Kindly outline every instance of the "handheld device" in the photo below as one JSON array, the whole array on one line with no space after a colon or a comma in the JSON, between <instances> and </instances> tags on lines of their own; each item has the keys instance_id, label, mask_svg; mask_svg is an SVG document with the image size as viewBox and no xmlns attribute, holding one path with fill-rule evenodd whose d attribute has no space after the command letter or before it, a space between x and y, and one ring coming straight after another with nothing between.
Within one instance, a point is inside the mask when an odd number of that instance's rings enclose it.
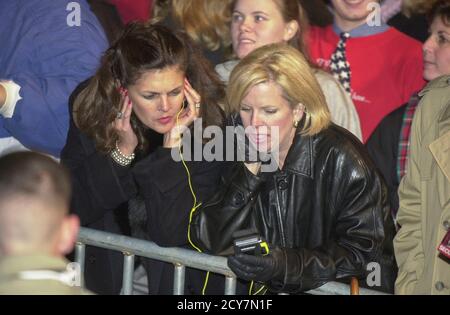
<instances>
[{"instance_id":1,"label":"handheld device","mask_svg":"<svg viewBox=\"0 0 450 315\"><path fill-rule=\"evenodd\" d=\"M252 230L243 230L237 232L233 234L234 239L233 243L234 249L236 255L243 253L249 255L263 256L269 254L269 248L267 243L256 231Z\"/></svg>"}]
</instances>

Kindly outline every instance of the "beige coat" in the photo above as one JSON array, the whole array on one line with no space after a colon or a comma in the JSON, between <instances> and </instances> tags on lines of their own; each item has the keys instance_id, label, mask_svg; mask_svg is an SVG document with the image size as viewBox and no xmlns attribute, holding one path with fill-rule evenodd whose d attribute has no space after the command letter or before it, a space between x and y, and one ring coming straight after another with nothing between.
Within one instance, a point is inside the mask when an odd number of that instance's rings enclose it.
<instances>
[{"instance_id":1,"label":"beige coat","mask_svg":"<svg viewBox=\"0 0 450 315\"><path fill-rule=\"evenodd\" d=\"M402 226L394 240L395 255L400 269L396 283L396 294L450 294L450 261L439 256L437 249L450 227L450 76L444 76L429 83L421 93L423 97L414 118L411 133L411 141L410 154L406 175L399 186L400 207L398 215L398 223Z\"/></svg>"}]
</instances>

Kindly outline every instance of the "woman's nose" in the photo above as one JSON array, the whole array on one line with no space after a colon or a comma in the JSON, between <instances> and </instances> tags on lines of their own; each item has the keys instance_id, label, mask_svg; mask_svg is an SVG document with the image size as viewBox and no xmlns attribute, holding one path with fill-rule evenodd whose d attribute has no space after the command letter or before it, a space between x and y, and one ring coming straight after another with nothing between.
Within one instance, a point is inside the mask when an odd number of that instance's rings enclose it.
<instances>
[{"instance_id":1,"label":"woman's nose","mask_svg":"<svg viewBox=\"0 0 450 315\"><path fill-rule=\"evenodd\" d=\"M251 30L251 22L249 18L245 17L244 17L240 23L239 28L240 31L243 32L247 32Z\"/></svg>"},{"instance_id":2,"label":"woman's nose","mask_svg":"<svg viewBox=\"0 0 450 315\"><path fill-rule=\"evenodd\" d=\"M251 121L251 126L256 127L260 126L262 123L262 122L258 114L257 113L253 113Z\"/></svg>"},{"instance_id":3,"label":"woman's nose","mask_svg":"<svg viewBox=\"0 0 450 315\"><path fill-rule=\"evenodd\" d=\"M424 54L427 53L429 53L433 51L435 43L434 36L432 35L430 35L424 43L423 46L423 50Z\"/></svg>"},{"instance_id":4,"label":"woman's nose","mask_svg":"<svg viewBox=\"0 0 450 315\"><path fill-rule=\"evenodd\" d=\"M165 112L169 111L170 107L168 99L168 97L163 95L160 99L160 102L158 110Z\"/></svg>"}]
</instances>

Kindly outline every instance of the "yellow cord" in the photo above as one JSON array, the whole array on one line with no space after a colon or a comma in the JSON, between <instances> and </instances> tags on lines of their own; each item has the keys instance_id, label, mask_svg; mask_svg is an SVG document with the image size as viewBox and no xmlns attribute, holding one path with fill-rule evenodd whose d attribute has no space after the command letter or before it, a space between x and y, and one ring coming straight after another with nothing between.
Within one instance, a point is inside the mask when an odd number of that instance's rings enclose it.
<instances>
[{"instance_id":1,"label":"yellow cord","mask_svg":"<svg viewBox=\"0 0 450 315\"><path fill-rule=\"evenodd\" d=\"M183 157L182 151L181 148L181 141L178 147L178 148L182 163L186 171L186 172L188 179L188 183L190 190L192 196L194 201L193 206L191 209L189 217L188 232L188 241L191 246L196 250L201 253L202 252L192 241L190 235L190 230L192 218L194 213L201 205L201 203L197 204L197 198L193 188L190 171ZM210 272L208 271L206 275L204 285L202 289L202 295L205 295L205 293L209 277ZM178 128L179 124L179 116L183 110L182 106L177 114L176 119L176 125Z\"/></svg>"},{"instance_id":2,"label":"yellow cord","mask_svg":"<svg viewBox=\"0 0 450 315\"><path fill-rule=\"evenodd\" d=\"M206 275L204 285L202 291L202 295L205 295L206 289L208 283L209 277L210 272L208 271Z\"/></svg>"},{"instance_id":3,"label":"yellow cord","mask_svg":"<svg viewBox=\"0 0 450 315\"><path fill-rule=\"evenodd\" d=\"M262 286L261 287L258 291L253 294L254 295L258 295L264 288L265 290L265 286L264 285ZM267 289L266 290L267 292ZM265 292L264 293L265 295Z\"/></svg>"},{"instance_id":4,"label":"yellow cord","mask_svg":"<svg viewBox=\"0 0 450 315\"><path fill-rule=\"evenodd\" d=\"M251 281L249 289L249 293L247 294L252 295L253 285L254 285L254 281Z\"/></svg>"},{"instance_id":5,"label":"yellow cord","mask_svg":"<svg viewBox=\"0 0 450 315\"><path fill-rule=\"evenodd\" d=\"M253 289L254 281L251 281L249 289L249 295L258 295L262 290L266 288L265 285L262 285L260 289L254 293L252 293ZM264 291L264 295L267 291L267 288L265 293Z\"/></svg>"}]
</instances>

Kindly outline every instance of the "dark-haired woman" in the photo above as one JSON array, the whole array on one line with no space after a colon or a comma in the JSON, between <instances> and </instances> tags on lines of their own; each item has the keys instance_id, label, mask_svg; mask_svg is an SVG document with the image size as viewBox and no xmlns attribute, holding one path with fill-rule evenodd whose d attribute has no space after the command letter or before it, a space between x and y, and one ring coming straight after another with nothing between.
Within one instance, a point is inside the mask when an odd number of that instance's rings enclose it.
<instances>
[{"instance_id":1,"label":"dark-haired woman","mask_svg":"<svg viewBox=\"0 0 450 315\"><path fill-rule=\"evenodd\" d=\"M219 103L224 97L222 86L214 71L182 34L175 34L163 27L136 23L128 26L115 44L106 51L96 75L74 93L71 124L67 143L62 153L62 161L72 171L74 191L72 210L80 216L83 226L118 233L125 233L128 202L138 196L145 204L143 218L140 223L146 232L145 238L163 246L188 246L187 229L190 211L194 203L194 197L189 190L187 173L182 163L173 161L171 151L180 147L182 126L190 127L195 119L202 118L204 126L214 125L223 126L224 112ZM115 294L121 289L121 254L99 249L88 249L86 267L86 286L95 292ZM197 200L201 200L213 192L217 184L221 164L201 161L187 163ZM173 265L150 260L146 263L150 294L171 294L173 282ZM187 273L186 293L198 294L204 278L192 271Z\"/></svg>"}]
</instances>

